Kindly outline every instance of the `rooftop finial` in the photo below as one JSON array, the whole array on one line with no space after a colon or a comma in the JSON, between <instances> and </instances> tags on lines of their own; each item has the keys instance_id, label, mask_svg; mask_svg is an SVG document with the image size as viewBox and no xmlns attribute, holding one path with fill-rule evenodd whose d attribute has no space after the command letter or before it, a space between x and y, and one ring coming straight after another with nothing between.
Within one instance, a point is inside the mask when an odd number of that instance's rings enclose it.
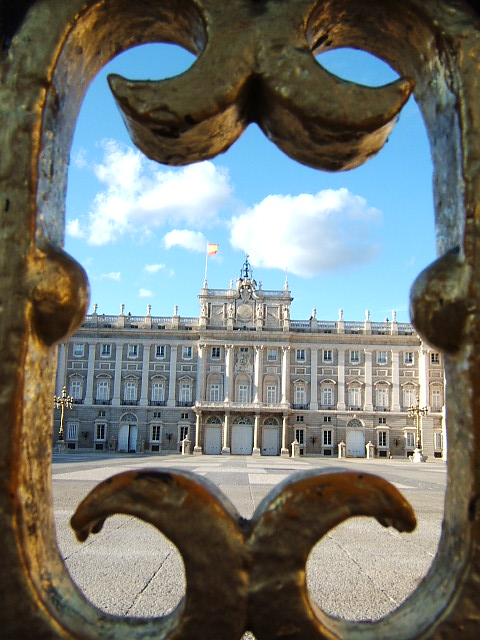
<instances>
[{"instance_id":1,"label":"rooftop finial","mask_svg":"<svg viewBox=\"0 0 480 640\"><path fill-rule=\"evenodd\" d=\"M250 264L248 260L249 256L250 255L246 254L245 261L242 267L240 277L244 279L249 279L252 277Z\"/></svg>"},{"instance_id":2,"label":"rooftop finial","mask_svg":"<svg viewBox=\"0 0 480 640\"><path fill-rule=\"evenodd\" d=\"M287 291L289 290L288 281L288 271L286 266L285 271L285 277L284 290Z\"/></svg>"}]
</instances>

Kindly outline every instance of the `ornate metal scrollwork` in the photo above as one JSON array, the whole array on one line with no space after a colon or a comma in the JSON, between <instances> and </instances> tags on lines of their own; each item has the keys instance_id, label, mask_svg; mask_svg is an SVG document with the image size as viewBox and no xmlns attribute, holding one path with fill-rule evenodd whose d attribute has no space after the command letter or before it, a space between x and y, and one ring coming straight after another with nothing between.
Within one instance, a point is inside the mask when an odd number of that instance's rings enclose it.
<instances>
[{"instance_id":1,"label":"ornate metal scrollwork","mask_svg":"<svg viewBox=\"0 0 480 640\"><path fill-rule=\"evenodd\" d=\"M308 599L305 565L311 549L329 530L352 516L374 516L383 526L393 526L399 531L413 531L416 521L411 506L391 484L370 474L308 472L296 474L279 485L263 500L250 521L245 521L213 483L187 472L142 471L119 474L97 486L79 506L71 521L79 540L85 540L90 532L98 533L107 517L116 513L133 515L155 526L175 543L184 558L187 585L185 597L174 613L158 621L159 631L175 623L176 638L210 637L214 620L217 640L239 638L244 631L253 630L257 638L282 637L288 627L288 638L320 637L326 631L322 619L327 618Z\"/></svg>"},{"instance_id":2,"label":"ornate metal scrollwork","mask_svg":"<svg viewBox=\"0 0 480 640\"><path fill-rule=\"evenodd\" d=\"M229 146L253 120L291 157L315 166L336 170L358 164L380 148L403 102L412 88L426 123L435 167L434 184L438 261L419 278L412 297L413 315L420 334L446 352L449 477L442 540L432 568L412 596L390 615L380 621L358 625L315 615L301 632L305 638L437 638L477 637L480 618L479 591L480 564L478 495L480 491L480 321L480 222L480 82L480 17L476 3L465 0L263 0L16 0L2 0L0 7L1 78L0 93L0 351L0 409L3 420L0 472L1 587L0 618L3 637L69 638L176 637L181 612L177 612L160 628L157 620L135 622L104 615L87 602L67 574L56 547L51 504L50 465L53 381L56 358L52 345L78 326L89 294L84 272L61 250L69 149L79 107L87 86L97 71L118 52L141 43L159 41L178 43L198 55L184 88L182 77L155 86L112 78L111 83L135 139L149 155L164 161L182 163L214 155ZM282 592L283 611L276 610L270 625L254 617L266 568L271 569L264 545L268 542L267 520L283 519L280 495L245 529L228 515L229 509L217 495L211 506L232 549L232 559L263 558L262 574L252 567L239 571L234 588L261 638L279 637L278 620L298 596L288 579ZM341 46L363 48L390 63L406 81L374 91L337 81L314 62L314 53ZM194 485L183 503L191 505L204 489ZM266 574L263 595L270 591ZM224 617L225 630L233 623ZM245 627L239 621L233 632Z\"/></svg>"}]
</instances>

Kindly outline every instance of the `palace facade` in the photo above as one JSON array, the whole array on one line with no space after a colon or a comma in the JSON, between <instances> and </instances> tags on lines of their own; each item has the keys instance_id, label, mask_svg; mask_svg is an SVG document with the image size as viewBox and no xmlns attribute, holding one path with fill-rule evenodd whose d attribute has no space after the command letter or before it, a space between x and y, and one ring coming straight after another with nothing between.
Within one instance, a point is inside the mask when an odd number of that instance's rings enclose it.
<instances>
[{"instance_id":1,"label":"palace facade","mask_svg":"<svg viewBox=\"0 0 480 640\"><path fill-rule=\"evenodd\" d=\"M405 457L412 455L419 439L424 454L432 458L446 458L443 355L422 342L409 323L397 323L395 312L391 321L371 322L368 311L363 322L345 322L342 310L336 321L319 321L314 310L309 320L290 320L292 299L286 280L283 291L264 290L254 279L247 259L237 280L224 290L210 289L205 281L199 295L200 317L180 318L177 308L172 317L153 317L149 307L146 316L125 315L123 304L118 316L100 315L96 308L76 334L59 348L56 394L60 395L64 385L74 402L72 410L65 409L64 428L66 446L71 449L123 451L175 452L188 445L194 454L291 455L293 441L299 442L299 455ZM61 411L55 410L54 443L58 438Z\"/></svg>"}]
</instances>

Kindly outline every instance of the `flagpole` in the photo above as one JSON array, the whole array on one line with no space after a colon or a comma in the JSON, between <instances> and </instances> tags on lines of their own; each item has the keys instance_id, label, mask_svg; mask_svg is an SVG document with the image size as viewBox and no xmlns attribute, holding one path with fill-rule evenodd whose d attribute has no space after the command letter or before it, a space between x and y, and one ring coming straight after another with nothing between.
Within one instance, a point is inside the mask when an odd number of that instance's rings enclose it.
<instances>
[{"instance_id":1,"label":"flagpole","mask_svg":"<svg viewBox=\"0 0 480 640\"><path fill-rule=\"evenodd\" d=\"M207 274L208 256L208 246L207 244L205 263L205 271L203 288L206 288L207 286Z\"/></svg>"}]
</instances>

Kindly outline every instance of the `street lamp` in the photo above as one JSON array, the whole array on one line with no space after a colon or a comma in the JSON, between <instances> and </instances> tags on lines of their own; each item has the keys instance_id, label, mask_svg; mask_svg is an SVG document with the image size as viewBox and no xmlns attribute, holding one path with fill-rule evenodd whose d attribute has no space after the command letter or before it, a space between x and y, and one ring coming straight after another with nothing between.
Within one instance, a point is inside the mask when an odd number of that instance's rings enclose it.
<instances>
[{"instance_id":1,"label":"street lamp","mask_svg":"<svg viewBox=\"0 0 480 640\"><path fill-rule=\"evenodd\" d=\"M63 427L64 419L64 413L65 409L73 409L74 398L67 395L67 389L65 385L62 390L62 395L58 396L54 395L54 408L61 409L61 417L59 435L59 440L63 445L64 439L64 431Z\"/></svg>"},{"instance_id":2,"label":"street lamp","mask_svg":"<svg viewBox=\"0 0 480 640\"><path fill-rule=\"evenodd\" d=\"M416 447L413 458L415 462L419 461L419 462L423 461L421 437L420 418L427 415L428 411L428 407L420 407L418 401L416 406L412 405L408 407L407 412L408 417L416 417Z\"/></svg>"}]
</instances>

